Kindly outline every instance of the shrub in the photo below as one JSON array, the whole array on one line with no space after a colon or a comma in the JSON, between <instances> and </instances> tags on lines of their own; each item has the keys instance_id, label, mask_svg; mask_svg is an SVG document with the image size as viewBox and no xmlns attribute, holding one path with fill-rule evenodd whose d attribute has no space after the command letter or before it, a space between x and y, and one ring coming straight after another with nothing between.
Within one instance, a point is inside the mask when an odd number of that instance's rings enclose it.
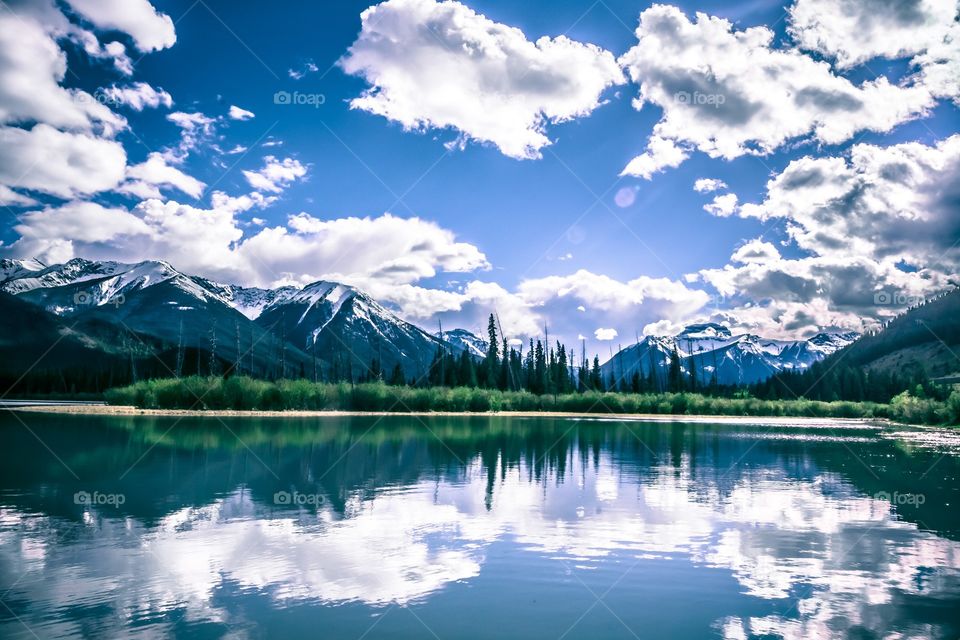
<instances>
[{"instance_id":1,"label":"shrub","mask_svg":"<svg viewBox=\"0 0 960 640\"><path fill-rule=\"evenodd\" d=\"M639 394L590 392L539 396L527 391L503 391L475 388L419 388L387 385L381 382L359 384L339 383L314 383L307 380L284 380L269 382L245 377L229 378L193 376L179 379L153 379L106 391L105 398L109 404L168 409L298 410L415 411L485 412L490 411L559 411L579 413L622 413L831 417L852 418L884 418L911 423L960 425L960 391L953 391L945 402L905 392L895 397L889 405L857 402L827 402L802 399L768 401L741 394L734 397L716 397L690 393Z\"/></svg>"}]
</instances>

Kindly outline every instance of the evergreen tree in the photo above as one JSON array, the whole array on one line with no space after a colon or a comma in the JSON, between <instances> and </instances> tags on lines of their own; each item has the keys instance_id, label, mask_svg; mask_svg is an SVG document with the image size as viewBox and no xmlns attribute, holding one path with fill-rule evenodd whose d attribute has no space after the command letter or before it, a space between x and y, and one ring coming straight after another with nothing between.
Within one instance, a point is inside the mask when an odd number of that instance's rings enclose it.
<instances>
[{"instance_id":1,"label":"evergreen tree","mask_svg":"<svg viewBox=\"0 0 960 640\"><path fill-rule=\"evenodd\" d=\"M675 345L672 350L668 373L668 391L675 392L679 392L683 390L683 379L680 356Z\"/></svg>"},{"instance_id":2,"label":"evergreen tree","mask_svg":"<svg viewBox=\"0 0 960 640\"><path fill-rule=\"evenodd\" d=\"M593 391L604 391L604 386L600 364L598 355L595 355L593 362L593 367L590 376L590 386Z\"/></svg>"},{"instance_id":3,"label":"evergreen tree","mask_svg":"<svg viewBox=\"0 0 960 640\"><path fill-rule=\"evenodd\" d=\"M488 351L483 365L485 386L489 388L496 388L499 375L499 352L498 338L494 314L490 313L488 321Z\"/></svg>"},{"instance_id":4,"label":"evergreen tree","mask_svg":"<svg viewBox=\"0 0 960 640\"><path fill-rule=\"evenodd\" d=\"M399 361L394 367L388 381L388 384L396 386L401 386L406 383L404 374L403 369Z\"/></svg>"}]
</instances>

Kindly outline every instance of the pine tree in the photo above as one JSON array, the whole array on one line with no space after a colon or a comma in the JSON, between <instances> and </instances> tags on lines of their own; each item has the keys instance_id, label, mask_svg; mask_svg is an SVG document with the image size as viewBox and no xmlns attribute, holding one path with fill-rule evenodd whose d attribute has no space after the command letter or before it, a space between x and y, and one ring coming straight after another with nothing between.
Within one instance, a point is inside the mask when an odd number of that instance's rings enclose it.
<instances>
[{"instance_id":1,"label":"pine tree","mask_svg":"<svg viewBox=\"0 0 960 640\"><path fill-rule=\"evenodd\" d=\"M598 355L595 355L593 362L593 368L590 375L591 385L591 389L595 391L604 391L604 386L600 364Z\"/></svg>"},{"instance_id":2,"label":"pine tree","mask_svg":"<svg viewBox=\"0 0 960 640\"><path fill-rule=\"evenodd\" d=\"M490 313L488 323L488 351L483 366L484 372L485 386L489 388L496 388L499 371L499 367L498 338L494 315Z\"/></svg>"},{"instance_id":3,"label":"pine tree","mask_svg":"<svg viewBox=\"0 0 960 640\"><path fill-rule=\"evenodd\" d=\"M675 345L672 350L669 367L668 376L668 391L675 392L679 392L683 390L683 380L680 357Z\"/></svg>"}]
</instances>

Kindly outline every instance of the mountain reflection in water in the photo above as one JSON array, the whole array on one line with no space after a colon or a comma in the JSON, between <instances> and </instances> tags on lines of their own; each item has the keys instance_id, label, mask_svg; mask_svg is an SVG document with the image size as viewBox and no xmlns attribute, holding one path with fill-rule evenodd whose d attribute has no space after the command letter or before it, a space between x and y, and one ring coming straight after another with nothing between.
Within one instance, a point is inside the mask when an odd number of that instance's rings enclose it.
<instances>
[{"instance_id":1,"label":"mountain reflection in water","mask_svg":"<svg viewBox=\"0 0 960 640\"><path fill-rule=\"evenodd\" d=\"M948 435L931 432L826 422L798 427L739 424L698 424L518 418L390 418L191 419L66 417L21 413L29 428L0 413L4 442L0 480L0 588L0 635L7 637L110 635L253 637L326 629L331 636L407 637L545 637L749 637L922 636L955 637L960 633L960 528L955 512L957 460ZM74 493L123 495L122 504L75 504Z\"/></svg>"}]
</instances>

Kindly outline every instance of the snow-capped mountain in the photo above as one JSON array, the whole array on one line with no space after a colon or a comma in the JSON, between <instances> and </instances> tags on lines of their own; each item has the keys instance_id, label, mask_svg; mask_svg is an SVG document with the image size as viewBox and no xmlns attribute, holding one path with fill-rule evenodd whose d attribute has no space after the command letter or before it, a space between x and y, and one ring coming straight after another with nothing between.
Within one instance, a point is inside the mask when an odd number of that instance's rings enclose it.
<instances>
[{"instance_id":1,"label":"snow-capped mountain","mask_svg":"<svg viewBox=\"0 0 960 640\"><path fill-rule=\"evenodd\" d=\"M646 379L652 370L656 372L654 378L663 385L675 350L681 360L681 368L686 376L692 370L700 384L712 383L715 375L719 384L729 385L755 383L784 370L802 370L856 340L860 334L852 333L820 333L807 340L789 341L768 339L750 334L732 334L728 328L714 323L689 325L676 336L647 336L635 344L624 348L600 367L605 378L630 380L638 370Z\"/></svg>"},{"instance_id":2,"label":"snow-capped mountain","mask_svg":"<svg viewBox=\"0 0 960 640\"><path fill-rule=\"evenodd\" d=\"M263 307L256 320L259 325L283 336L287 341L306 352L316 352L325 356L341 375L346 367L355 375L370 375L375 360L384 374L389 374L398 363L408 379L424 376L436 351L443 343L418 327L404 320L356 288L335 282L319 281L298 290L285 292Z\"/></svg>"},{"instance_id":3,"label":"snow-capped mountain","mask_svg":"<svg viewBox=\"0 0 960 640\"><path fill-rule=\"evenodd\" d=\"M485 357L489 348L489 343L467 329L458 328L451 330L445 331L439 336L454 348L460 351L467 351L469 354L479 358Z\"/></svg>"},{"instance_id":4,"label":"snow-capped mountain","mask_svg":"<svg viewBox=\"0 0 960 640\"><path fill-rule=\"evenodd\" d=\"M183 274L164 261L149 261L133 264L75 259L63 264L47 266L35 261L3 260L0 289L58 316L116 324L119 329L156 338L164 342L213 351L227 363L250 351L248 367L263 375L282 375L269 369L280 363L285 375L312 374L314 356L321 376L334 367L340 376L350 372L356 377L368 375L374 359L387 374L399 363L408 379L423 375L441 341L402 319L354 287L320 280L301 289L288 286L275 289L246 288Z\"/></svg>"}]
</instances>

